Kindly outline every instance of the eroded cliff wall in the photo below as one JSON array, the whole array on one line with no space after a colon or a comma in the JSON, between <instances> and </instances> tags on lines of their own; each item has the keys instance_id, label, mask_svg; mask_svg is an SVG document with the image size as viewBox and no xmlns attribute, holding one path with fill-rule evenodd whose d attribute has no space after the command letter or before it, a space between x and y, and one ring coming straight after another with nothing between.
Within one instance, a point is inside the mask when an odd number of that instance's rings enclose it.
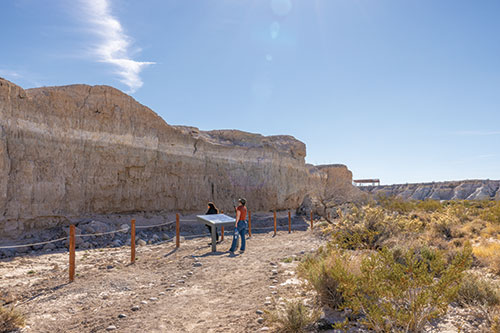
<instances>
[{"instance_id":1,"label":"eroded cliff wall","mask_svg":"<svg viewBox=\"0 0 500 333\"><path fill-rule=\"evenodd\" d=\"M306 166L304 160L306 152L304 144L290 136L265 136L232 130L204 132L192 127L170 126L154 112L127 95L111 87L78 85L42 88L24 90L11 82L0 78L0 235L45 226L41 221L46 221L50 225L58 217L76 217L91 213L103 214L136 211L200 211L210 199L223 207L231 207L235 199L241 196L246 197L253 210L298 208L307 192L314 191L324 177L321 171Z\"/></svg>"}]
</instances>

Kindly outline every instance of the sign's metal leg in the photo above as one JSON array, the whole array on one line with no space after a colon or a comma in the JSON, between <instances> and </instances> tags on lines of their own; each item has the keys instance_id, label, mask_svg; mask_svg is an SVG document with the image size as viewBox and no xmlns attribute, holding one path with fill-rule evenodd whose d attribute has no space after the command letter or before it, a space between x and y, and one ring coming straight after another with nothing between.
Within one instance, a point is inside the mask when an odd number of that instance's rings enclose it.
<instances>
[{"instance_id":1,"label":"sign's metal leg","mask_svg":"<svg viewBox=\"0 0 500 333\"><path fill-rule=\"evenodd\" d=\"M211 229L212 245L212 252L216 252L216 229L215 225L211 225Z\"/></svg>"}]
</instances>

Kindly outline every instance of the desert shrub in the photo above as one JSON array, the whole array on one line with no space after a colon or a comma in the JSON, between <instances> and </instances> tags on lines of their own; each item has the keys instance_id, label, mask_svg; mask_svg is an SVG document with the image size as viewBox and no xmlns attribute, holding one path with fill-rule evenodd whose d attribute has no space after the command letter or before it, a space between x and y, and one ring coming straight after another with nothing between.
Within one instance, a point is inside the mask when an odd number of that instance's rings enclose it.
<instances>
[{"instance_id":1,"label":"desert shrub","mask_svg":"<svg viewBox=\"0 0 500 333\"><path fill-rule=\"evenodd\" d=\"M404 213L408 213L415 208L415 203L412 201L402 199L398 197L392 196L378 196L377 201L380 206L385 209L393 212L397 212L402 214Z\"/></svg>"},{"instance_id":2,"label":"desert shrub","mask_svg":"<svg viewBox=\"0 0 500 333\"><path fill-rule=\"evenodd\" d=\"M299 333L304 332L309 328L311 328L320 317L319 311L310 309L303 304L300 300L290 301L285 303L285 307L282 311L278 309L274 311L266 313L267 320L276 326L276 331L286 333Z\"/></svg>"},{"instance_id":3,"label":"desert shrub","mask_svg":"<svg viewBox=\"0 0 500 333\"><path fill-rule=\"evenodd\" d=\"M342 293L339 288L339 280L346 280L347 270L345 266L345 262L341 260L340 256L333 251L328 254L320 255L316 257L311 257L302 262L299 267L299 273L301 277L305 278L316 292L321 303L333 309L337 309L341 307L344 301Z\"/></svg>"},{"instance_id":4,"label":"desert shrub","mask_svg":"<svg viewBox=\"0 0 500 333\"><path fill-rule=\"evenodd\" d=\"M431 215L430 222L430 230L433 237L438 238L449 240L453 238L465 236L465 232L461 229L461 222L456 217L445 212L445 213L436 212Z\"/></svg>"},{"instance_id":5,"label":"desert shrub","mask_svg":"<svg viewBox=\"0 0 500 333\"><path fill-rule=\"evenodd\" d=\"M333 240L340 247L344 249L377 249L381 248L386 240L400 232L400 224L398 221L399 217L393 216L380 207L373 207L365 206L360 208L354 207L350 213L344 216L341 220L337 230L333 232Z\"/></svg>"},{"instance_id":6,"label":"desert shrub","mask_svg":"<svg viewBox=\"0 0 500 333\"><path fill-rule=\"evenodd\" d=\"M500 275L500 243L484 243L480 245L473 248L473 253L483 265L488 266L494 274Z\"/></svg>"},{"instance_id":7,"label":"desert shrub","mask_svg":"<svg viewBox=\"0 0 500 333\"><path fill-rule=\"evenodd\" d=\"M442 209L443 207L439 200L425 199L427 200L420 201L416 203L415 207L416 209L428 212L434 212Z\"/></svg>"},{"instance_id":8,"label":"desert shrub","mask_svg":"<svg viewBox=\"0 0 500 333\"><path fill-rule=\"evenodd\" d=\"M469 274L465 275L458 291L456 301L462 306L472 306L476 305L495 306L500 304L500 291L497 285L474 274Z\"/></svg>"},{"instance_id":9,"label":"desert shrub","mask_svg":"<svg viewBox=\"0 0 500 333\"><path fill-rule=\"evenodd\" d=\"M499 237L500 235L500 224L494 224L489 222L485 224L483 229L480 232L480 236L483 238L496 238L500 239Z\"/></svg>"},{"instance_id":10,"label":"desert shrub","mask_svg":"<svg viewBox=\"0 0 500 333\"><path fill-rule=\"evenodd\" d=\"M0 306L0 332L5 333L13 331L25 325L25 320L23 315L17 310L13 307L8 308Z\"/></svg>"},{"instance_id":11,"label":"desert shrub","mask_svg":"<svg viewBox=\"0 0 500 333\"><path fill-rule=\"evenodd\" d=\"M445 313L449 302L455 299L460 286L463 271L469 267L471 259L471 250L469 246L456 253L450 264L446 262L443 252L427 247L408 250L399 249L393 251L386 249L369 253L363 256L358 270L349 268L351 258L335 251L324 252L318 258L310 258L301 264L301 273L317 291L323 303L335 309L340 307L352 309L356 312L364 315L363 323L369 328L379 332L395 332L400 331L419 332L428 321Z\"/></svg>"},{"instance_id":12,"label":"desert shrub","mask_svg":"<svg viewBox=\"0 0 500 333\"><path fill-rule=\"evenodd\" d=\"M338 276L338 283L344 299L344 307L348 307L364 315L363 323L369 328L379 332L395 332L399 331L420 332L428 321L445 313L449 302L454 299L460 285L462 273L470 264L470 249L465 249L448 265L439 251L429 249L409 250L403 253L396 254L392 251L386 249L376 252L363 259L360 274L350 272Z\"/></svg>"},{"instance_id":13,"label":"desert shrub","mask_svg":"<svg viewBox=\"0 0 500 333\"><path fill-rule=\"evenodd\" d=\"M495 223L500 223L500 201L496 201L494 202L489 204L489 207L483 210L480 215L481 218L487 221Z\"/></svg>"},{"instance_id":14,"label":"desert shrub","mask_svg":"<svg viewBox=\"0 0 500 333\"><path fill-rule=\"evenodd\" d=\"M469 237L475 237L480 236L481 233L486 226L485 222L479 219L475 219L465 224L460 227L460 232Z\"/></svg>"}]
</instances>

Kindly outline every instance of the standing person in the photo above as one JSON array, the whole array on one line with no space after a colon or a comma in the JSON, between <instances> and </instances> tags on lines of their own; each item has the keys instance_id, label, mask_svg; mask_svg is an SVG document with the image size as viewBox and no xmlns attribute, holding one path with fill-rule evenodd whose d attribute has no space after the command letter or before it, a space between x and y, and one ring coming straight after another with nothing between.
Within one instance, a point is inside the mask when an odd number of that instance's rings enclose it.
<instances>
[{"instance_id":1,"label":"standing person","mask_svg":"<svg viewBox=\"0 0 500 333\"><path fill-rule=\"evenodd\" d=\"M213 202L209 202L208 205L208 211L206 212L206 216L207 215L219 214L219 211ZM216 242L219 242L219 236L217 228L215 229L216 237ZM211 227L207 225L206 226L210 233L211 233ZM211 241L208 245L212 245Z\"/></svg>"},{"instance_id":2,"label":"standing person","mask_svg":"<svg viewBox=\"0 0 500 333\"><path fill-rule=\"evenodd\" d=\"M238 200L239 204L236 210L236 220L234 233L231 247L229 251L232 253L236 250L238 238L241 237L241 242L240 253L244 253L246 244L245 236L247 228L246 215L247 215L246 200L242 198Z\"/></svg>"}]
</instances>

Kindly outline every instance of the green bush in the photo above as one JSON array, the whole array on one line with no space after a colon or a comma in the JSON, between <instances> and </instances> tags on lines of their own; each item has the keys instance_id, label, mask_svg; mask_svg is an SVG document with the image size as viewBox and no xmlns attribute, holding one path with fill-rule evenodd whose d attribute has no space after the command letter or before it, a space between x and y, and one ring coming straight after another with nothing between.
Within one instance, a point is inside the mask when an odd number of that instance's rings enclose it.
<instances>
[{"instance_id":1,"label":"green bush","mask_svg":"<svg viewBox=\"0 0 500 333\"><path fill-rule=\"evenodd\" d=\"M266 319L276 327L276 332L289 333L301 333L312 327L315 322L319 319L319 311L315 310L311 310L304 305L300 300L290 302L286 302L285 307L283 311L277 310L266 313Z\"/></svg>"},{"instance_id":2,"label":"green bush","mask_svg":"<svg viewBox=\"0 0 500 333\"><path fill-rule=\"evenodd\" d=\"M415 207L414 201L405 200L394 196L385 196L381 195L376 198L377 201L380 206L385 209L393 212L397 212L402 214L411 212Z\"/></svg>"},{"instance_id":3,"label":"green bush","mask_svg":"<svg viewBox=\"0 0 500 333\"><path fill-rule=\"evenodd\" d=\"M441 210L443 206L440 201L431 199L427 199L422 201L418 201L415 206L416 209L428 212L433 212Z\"/></svg>"},{"instance_id":4,"label":"green bush","mask_svg":"<svg viewBox=\"0 0 500 333\"><path fill-rule=\"evenodd\" d=\"M302 262L299 267L299 272L300 276L305 278L317 293L321 303L333 309L338 309L342 307L344 301L342 293L339 288L339 281L347 279L344 277L348 274L341 259L331 253L327 255L320 255L316 257L311 257Z\"/></svg>"},{"instance_id":5,"label":"green bush","mask_svg":"<svg viewBox=\"0 0 500 333\"><path fill-rule=\"evenodd\" d=\"M382 247L384 242L394 235L400 232L400 225L395 217L388 214L380 207L372 207L366 206L360 208L354 207L351 212L342 218L336 231L332 233L334 241L338 246L344 249L378 249Z\"/></svg>"},{"instance_id":6,"label":"green bush","mask_svg":"<svg viewBox=\"0 0 500 333\"><path fill-rule=\"evenodd\" d=\"M471 256L471 250L467 249L457 256L451 265L447 265L441 252L435 250L425 249L418 251L410 250L402 255L402 260L396 260L392 251L385 249L364 258L361 268L361 274L355 278L350 286L341 282L341 289L346 300L345 305L365 315L364 323L368 327L378 332L393 332L397 331L420 332L428 321L445 313L449 302L454 299L460 284L462 273L470 264Z\"/></svg>"},{"instance_id":7,"label":"green bush","mask_svg":"<svg viewBox=\"0 0 500 333\"><path fill-rule=\"evenodd\" d=\"M490 204L490 206L482 211L481 215L481 218L487 221L495 223L500 223L500 201L496 201L496 202Z\"/></svg>"},{"instance_id":8,"label":"green bush","mask_svg":"<svg viewBox=\"0 0 500 333\"><path fill-rule=\"evenodd\" d=\"M349 257L334 251L305 261L301 271L306 272L305 277L317 291L323 304L336 308L340 307L349 308L364 316L362 322L368 328L378 332L420 332L429 321L445 313L449 303L454 300L459 289L463 271L469 267L471 259L471 248L466 248L456 255L451 264L447 264L442 252L428 248L422 248L397 252L386 249L372 252L363 258L358 271L349 268Z\"/></svg>"}]
</instances>

